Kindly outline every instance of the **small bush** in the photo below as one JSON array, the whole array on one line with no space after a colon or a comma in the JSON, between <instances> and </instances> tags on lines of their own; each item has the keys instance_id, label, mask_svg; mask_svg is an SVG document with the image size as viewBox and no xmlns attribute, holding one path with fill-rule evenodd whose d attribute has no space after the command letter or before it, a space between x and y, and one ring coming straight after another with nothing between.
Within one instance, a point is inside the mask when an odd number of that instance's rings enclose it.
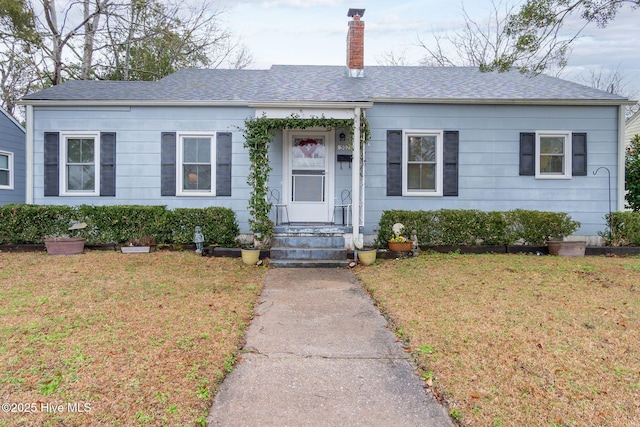
<instances>
[{"instance_id":1,"label":"small bush","mask_svg":"<svg viewBox=\"0 0 640 427\"><path fill-rule=\"evenodd\" d=\"M180 244L193 243L194 231L195 226L201 226L204 237L206 242L214 242L219 245L226 246L236 246L235 241L239 234L239 229L234 211L225 208L209 207L210 208L196 209L179 208L172 211L171 223L168 229L172 230L171 239L173 243Z\"/></svg>"},{"instance_id":2,"label":"small bush","mask_svg":"<svg viewBox=\"0 0 640 427\"><path fill-rule=\"evenodd\" d=\"M103 243L113 243L122 244L133 239L138 239L144 236L153 236L158 243L172 243L169 238L170 233L166 231L167 217L172 213L163 206L118 205L110 206L101 206L81 205L76 208L79 219L86 222L87 226L80 234L87 239L88 243L98 244Z\"/></svg>"},{"instance_id":3,"label":"small bush","mask_svg":"<svg viewBox=\"0 0 640 427\"><path fill-rule=\"evenodd\" d=\"M535 211L516 209L508 213L509 221L515 228L515 235L526 244L537 245L542 245L552 238L561 238L572 234L579 228L580 223L572 220L568 214L560 212L553 212Z\"/></svg>"},{"instance_id":4,"label":"small bush","mask_svg":"<svg viewBox=\"0 0 640 427\"><path fill-rule=\"evenodd\" d=\"M19 244L26 244L43 243L45 236L49 235L64 234L68 232L70 222L73 218L74 208L67 206L45 206L33 205L13 204L0 207L0 243Z\"/></svg>"},{"instance_id":5,"label":"small bush","mask_svg":"<svg viewBox=\"0 0 640 427\"><path fill-rule=\"evenodd\" d=\"M605 218L611 225L611 231L610 235L605 235L606 243L607 244L619 246L630 245L640 245L640 212L613 212L610 217L608 213Z\"/></svg>"},{"instance_id":6,"label":"small bush","mask_svg":"<svg viewBox=\"0 0 640 427\"><path fill-rule=\"evenodd\" d=\"M568 236L577 230L580 224L565 213L516 210L505 212L485 212L477 210L451 210L444 209L435 211L410 211L398 210L384 211L380 221L376 245L385 248L389 239L393 237L392 226L397 222L404 224L406 237L410 237L412 230L416 230L418 242L422 246L461 245L509 245L519 241L533 245L541 245L551 238Z\"/></svg>"},{"instance_id":7,"label":"small bush","mask_svg":"<svg viewBox=\"0 0 640 427\"><path fill-rule=\"evenodd\" d=\"M187 244L192 242L195 226L201 225L207 244L230 246L235 245L235 239L240 234L235 214L231 209L217 207L169 210L162 206L143 206L131 205L97 206L83 205L75 207L63 206L21 205L0 206L0 244L33 244L42 243L46 235L66 233L71 221L82 221L87 223L87 227L77 232L79 236L86 238L88 243L94 244L107 243L123 244L128 241L146 236L153 236L158 244Z\"/></svg>"}]
</instances>

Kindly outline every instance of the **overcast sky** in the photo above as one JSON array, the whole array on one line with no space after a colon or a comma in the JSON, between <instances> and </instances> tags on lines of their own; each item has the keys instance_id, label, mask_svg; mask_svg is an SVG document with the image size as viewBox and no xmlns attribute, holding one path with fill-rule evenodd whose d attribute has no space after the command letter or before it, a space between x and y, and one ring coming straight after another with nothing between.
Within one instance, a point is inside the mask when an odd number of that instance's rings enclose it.
<instances>
[{"instance_id":1,"label":"overcast sky","mask_svg":"<svg viewBox=\"0 0 640 427\"><path fill-rule=\"evenodd\" d=\"M464 21L461 11L462 5L474 20L479 21L488 16L492 7L490 0L465 0L464 2L433 0L220 0L226 11L223 18L235 35L240 37L255 57L252 68L267 68L274 64L331 65L344 65L347 27L350 19L346 16L349 8L365 8L365 65L378 65L386 52L404 55L413 64L417 65L423 53L416 45L417 38L427 41L433 40L433 34L459 29ZM627 94L640 99L640 9L634 10L626 6L604 30L594 25L587 28L574 44L568 65L561 77L589 85L589 70L620 70L625 79Z\"/></svg>"}]
</instances>

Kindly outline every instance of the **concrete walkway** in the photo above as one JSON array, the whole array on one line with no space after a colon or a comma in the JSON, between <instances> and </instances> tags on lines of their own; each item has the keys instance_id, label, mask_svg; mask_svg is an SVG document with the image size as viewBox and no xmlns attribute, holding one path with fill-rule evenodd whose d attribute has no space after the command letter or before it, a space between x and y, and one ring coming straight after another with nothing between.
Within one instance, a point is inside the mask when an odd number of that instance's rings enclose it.
<instances>
[{"instance_id":1,"label":"concrete walkway","mask_svg":"<svg viewBox=\"0 0 640 427\"><path fill-rule=\"evenodd\" d=\"M269 270L256 316L248 329L242 361L225 380L216 396L207 421L210 426L453 426L445 410L432 396L425 393L423 386L407 356L390 330L385 327L386 322L350 271L343 269L292 269L281 268Z\"/></svg>"}]
</instances>

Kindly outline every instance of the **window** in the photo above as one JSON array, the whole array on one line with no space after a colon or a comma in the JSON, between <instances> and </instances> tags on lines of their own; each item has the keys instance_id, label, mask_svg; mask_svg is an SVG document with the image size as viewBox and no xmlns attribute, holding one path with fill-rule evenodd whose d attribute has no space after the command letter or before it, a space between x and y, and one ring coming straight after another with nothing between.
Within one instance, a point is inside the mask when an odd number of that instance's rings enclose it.
<instances>
[{"instance_id":1,"label":"window","mask_svg":"<svg viewBox=\"0 0 640 427\"><path fill-rule=\"evenodd\" d=\"M13 189L13 153L0 151L0 189Z\"/></svg>"},{"instance_id":2,"label":"window","mask_svg":"<svg viewBox=\"0 0 640 427\"><path fill-rule=\"evenodd\" d=\"M205 195L210 196L214 194L215 160L215 135L209 134L179 134L177 151L178 157L177 185L178 195Z\"/></svg>"},{"instance_id":3,"label":"window","mask_svg":"<svg viewBox=\"0 0 640 427\"><path fill-rule=\"evenodd\" d=\"M61 195L99 195L100 185L99 167L100 163L99 137L99 133L95 132L87 133L72 133L62 134L61 139L62 140L60 157L62 161L60 169Z\"/></svg>"},{"instance_id":4,"label":"window","mask_svg":"<svg viewBox=\"0 0 640 427\"><path fill-rule=\"evenodd\" d=\"M571 134L567 132L536 132L536 178L547 179L566 179L571 178L572 172L571 161L572 157L571 152Z\"/></svg>"},{"instance_id":5,"label":"window","mask_svg":"<svg viewBox=\"0 0 640 427\"><path fill-rule=\"evenodd\" d=\"M403 131L403 151L402 155L403 173L403 195L412 196L410 195L423 196L442 196L443 192L443 135L442 131Z\"/></svg>"}]
</instances>

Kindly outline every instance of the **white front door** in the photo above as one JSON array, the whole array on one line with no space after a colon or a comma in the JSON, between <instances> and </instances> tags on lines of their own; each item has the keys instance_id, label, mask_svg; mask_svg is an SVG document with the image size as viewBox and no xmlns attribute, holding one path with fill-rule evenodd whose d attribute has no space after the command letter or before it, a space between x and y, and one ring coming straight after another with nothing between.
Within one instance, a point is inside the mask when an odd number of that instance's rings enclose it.
<instances>
[{"instance_id":1,"label":"white front door","mask_svg":"<svg viewBox=\"0 0 640 427\"><path fill-rule=\"evenodd\" d=\"M333 132L308 130L292 131L285 132L284 145L284 161L285 169L283 194L286 201L291 222L327 222L331 221L329 201L333 198L333 161L332 163L334 148Z\"/></svg>"}]
</instances>

